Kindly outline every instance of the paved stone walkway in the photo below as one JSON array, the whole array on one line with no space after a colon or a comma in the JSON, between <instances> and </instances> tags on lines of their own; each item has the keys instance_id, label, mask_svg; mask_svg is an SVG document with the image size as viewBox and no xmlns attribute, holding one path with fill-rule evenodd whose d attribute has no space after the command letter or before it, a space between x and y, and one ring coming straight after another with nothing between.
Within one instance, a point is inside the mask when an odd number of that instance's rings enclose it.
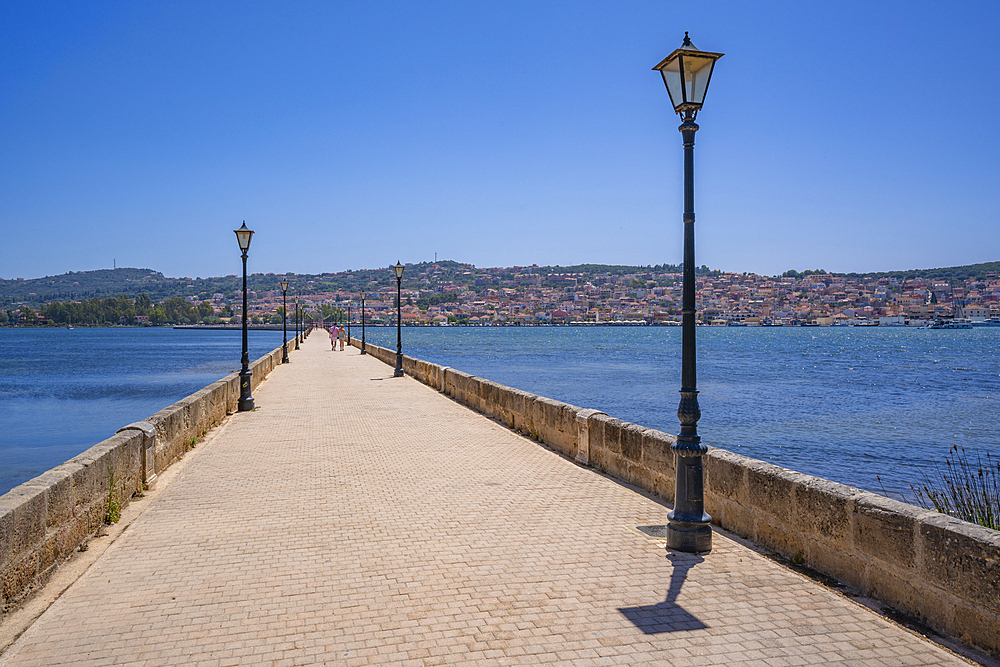
<instances>
[{"instance_id":1,"label":"paved stone walkway","mask_svg":"<svg viewBox=\"0 0 1000 667\"><path fill-rule=\"evenodd\" d=\"M333 353L321 332L310 339L254 393L259 411L235 414L122 536L0 659L0 666L113 665L224 667L238 665L757 665L968 665L966 661L717 533L709 556L673 555L634 527L666 523L667 507L503 428L408 377L391 378L392 368L353 349Z\"/></svg>"}]
</instances>

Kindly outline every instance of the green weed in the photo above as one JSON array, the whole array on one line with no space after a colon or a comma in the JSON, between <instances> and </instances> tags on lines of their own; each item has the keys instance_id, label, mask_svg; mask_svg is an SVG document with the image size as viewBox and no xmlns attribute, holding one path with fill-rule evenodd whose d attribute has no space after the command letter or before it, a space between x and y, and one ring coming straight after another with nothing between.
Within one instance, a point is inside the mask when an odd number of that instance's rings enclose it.
<instances>
[{"instance_id":1,"label":"green weed","mask_svg":"<svg viewBox=\"0 0 1000 667\"><path fill-rule=\"evenodd\" d=\"M993 460L987 451L984 463L982 455L977 452L974 459L970 458L963 447L954 445L945 459L946 469L937 471L940 479L923 474L923 482L917 486L910 485L920 506L995 530L1000 530L1000 461Z\"/></svg>"},{"instance_id":2,"label":"green weed","mask_svg":"<svg viewBox=\"0 0 1000 667\"><path fill-rule=\"evenodd\" d=\"M115 490L115 474L114 467L109 464L108 467L109 485L107 501L107 508L105 518L105 523L109 524L114 524L120 519L121 515L122 504Z\"/></svg>"}]
</instances>

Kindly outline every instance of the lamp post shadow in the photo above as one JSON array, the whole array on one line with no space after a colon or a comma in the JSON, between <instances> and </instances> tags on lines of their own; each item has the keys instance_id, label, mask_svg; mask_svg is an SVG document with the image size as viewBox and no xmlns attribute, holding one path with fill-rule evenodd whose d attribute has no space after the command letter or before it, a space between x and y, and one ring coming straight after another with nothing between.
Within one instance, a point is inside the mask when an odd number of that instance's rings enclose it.
<instances>
[{"instance_id":1,"label":"lamp post shadow","mask_svg":"<svg viewBox=\"0 0 1000 667\"><path fill-rule=\"evenodd\" d=\"M619 608L619 612L645 634L656 634L703 629L708 628L706 624L680 606L676 601L680 593L689 571L705 559L701 554L672 552L668 550L667 555L673 566L671 573L670 582L665 601L653 605Z\"/></svg>"}]
</instances>

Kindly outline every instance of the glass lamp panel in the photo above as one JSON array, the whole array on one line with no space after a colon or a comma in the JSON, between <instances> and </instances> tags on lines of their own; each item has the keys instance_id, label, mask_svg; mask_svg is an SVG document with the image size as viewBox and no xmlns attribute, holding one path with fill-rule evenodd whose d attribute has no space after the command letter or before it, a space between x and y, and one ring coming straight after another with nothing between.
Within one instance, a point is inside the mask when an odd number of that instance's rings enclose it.
<instances>
[{"instance_id":1,"label":"glass lamp panel","mask_svg":"<svg viewBox=\"0 0 1000 667\"><path fill-rule=\"evenodd\" d=\"M686 101L702 106L714 65L715 59L684 54L679 60L683 63Z\"/></svg>"},{"instance_id":2,"label":"glass lamp panel","mask_svg":"<svg viewBox=\"0 0 1000 667\"><path fill-rule=\"evenodd\" d=\"M286 291L288 286L288 282L286 281L282 281L280 284L283 291Z\"/></svg>"},{"instance_id":3,"label":"glass lamp panel","mask_svg":"<svg viewBox=\"0 0 1000 667\"><path fill-rule=\"evenodd\" d=\"M401 263L397 262L397 264L393 268L397 279L401 279L404 271L404 267Z\"/></svg>"},{"instance_id":4,"label":"glass lamp panel","mask_svg":"<svg viewBox=\"0 0 1000 667\"><path fill-rule=\"evenodd\" d=\"M245 221L239 230L234 230L238 238L238 243L241 250L245 252L249 248L252 236L254 232L246 227Z\"/></svg>"},{"instance_id":5,"label":"glass lamp panel","mask_svg":"<svg viewBox=\"0 0 1000 667\"><path fill-rule=\"evenodd\" d=\"M681 63L681 58L675 58L660 69L661 73L669 94L672 105L676 108L686 101L683 95L683 91L680 67Z\"/></svg>"}]
</instances>

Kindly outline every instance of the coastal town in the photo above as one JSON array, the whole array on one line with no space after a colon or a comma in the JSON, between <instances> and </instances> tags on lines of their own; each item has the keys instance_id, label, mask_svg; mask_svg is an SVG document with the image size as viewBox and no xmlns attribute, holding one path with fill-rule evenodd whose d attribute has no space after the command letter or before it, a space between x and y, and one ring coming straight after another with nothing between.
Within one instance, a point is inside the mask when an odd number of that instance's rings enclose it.
<instances>
[{"instance_id":1,"label":"coastal town","mask_svg":"<svg viewBox=\"0 0 1000 667\"><path fill-rule=\"evenodd\" d=\"M486 325L609 324L662 325L680 324L683 276L678 272L638 271L629 273L593 272L556 272L547 267L476 268L470 265L436 263L408 268L400 285L402 323L409 325ZM697 278L698 322L714 326L837 325L900 325L925 326L948 319L977 323L1000 322L1000 279L993 271L980 280L953 281L862 277L857 279L821 273L783 275L775 277L704 270ZM394 279L323 292L305 293L299 298L305 311L319 313L350 311L353 321L360 321L361 297L365 291L365 320L372 323L395 322L397 286ZM270 321L281 311L281 289L257 293L250 312L261 321ZM215 295L214 305L224 307L220 294Z\"/></svg>"},{"instance_id":2,"label":"coastal town","mask_svg":"<svg viewBox=\"0 0 1000 667\"><path fill-rule=\"evenodd\" d=\"M360 321L363 299L365 322L372 324L395 324L397 288L401 298L399 314L404 325L471 326L596 325L676 325L680 323L683 279L679 265L632 267L597 265L487 268L451 261L406 264L399 284L390 268L366 269L317 274L257 273L248 276L248 316L250 325L281 325L285 303L290 314L300 307L307 322ZM993 264L897 274L833 274L822 271L787 271L781 276L726 272L700 267L696 272L697 323L712 326L955 326L1000 325L1000 278ZM236 274L215 278L168 278L153 270L117 268L35 279L1 281L8 296L0 309L0 325L239 325L243 290ZM283 300L282 281L288 284Z\"/></svg>"}]
</instances>

